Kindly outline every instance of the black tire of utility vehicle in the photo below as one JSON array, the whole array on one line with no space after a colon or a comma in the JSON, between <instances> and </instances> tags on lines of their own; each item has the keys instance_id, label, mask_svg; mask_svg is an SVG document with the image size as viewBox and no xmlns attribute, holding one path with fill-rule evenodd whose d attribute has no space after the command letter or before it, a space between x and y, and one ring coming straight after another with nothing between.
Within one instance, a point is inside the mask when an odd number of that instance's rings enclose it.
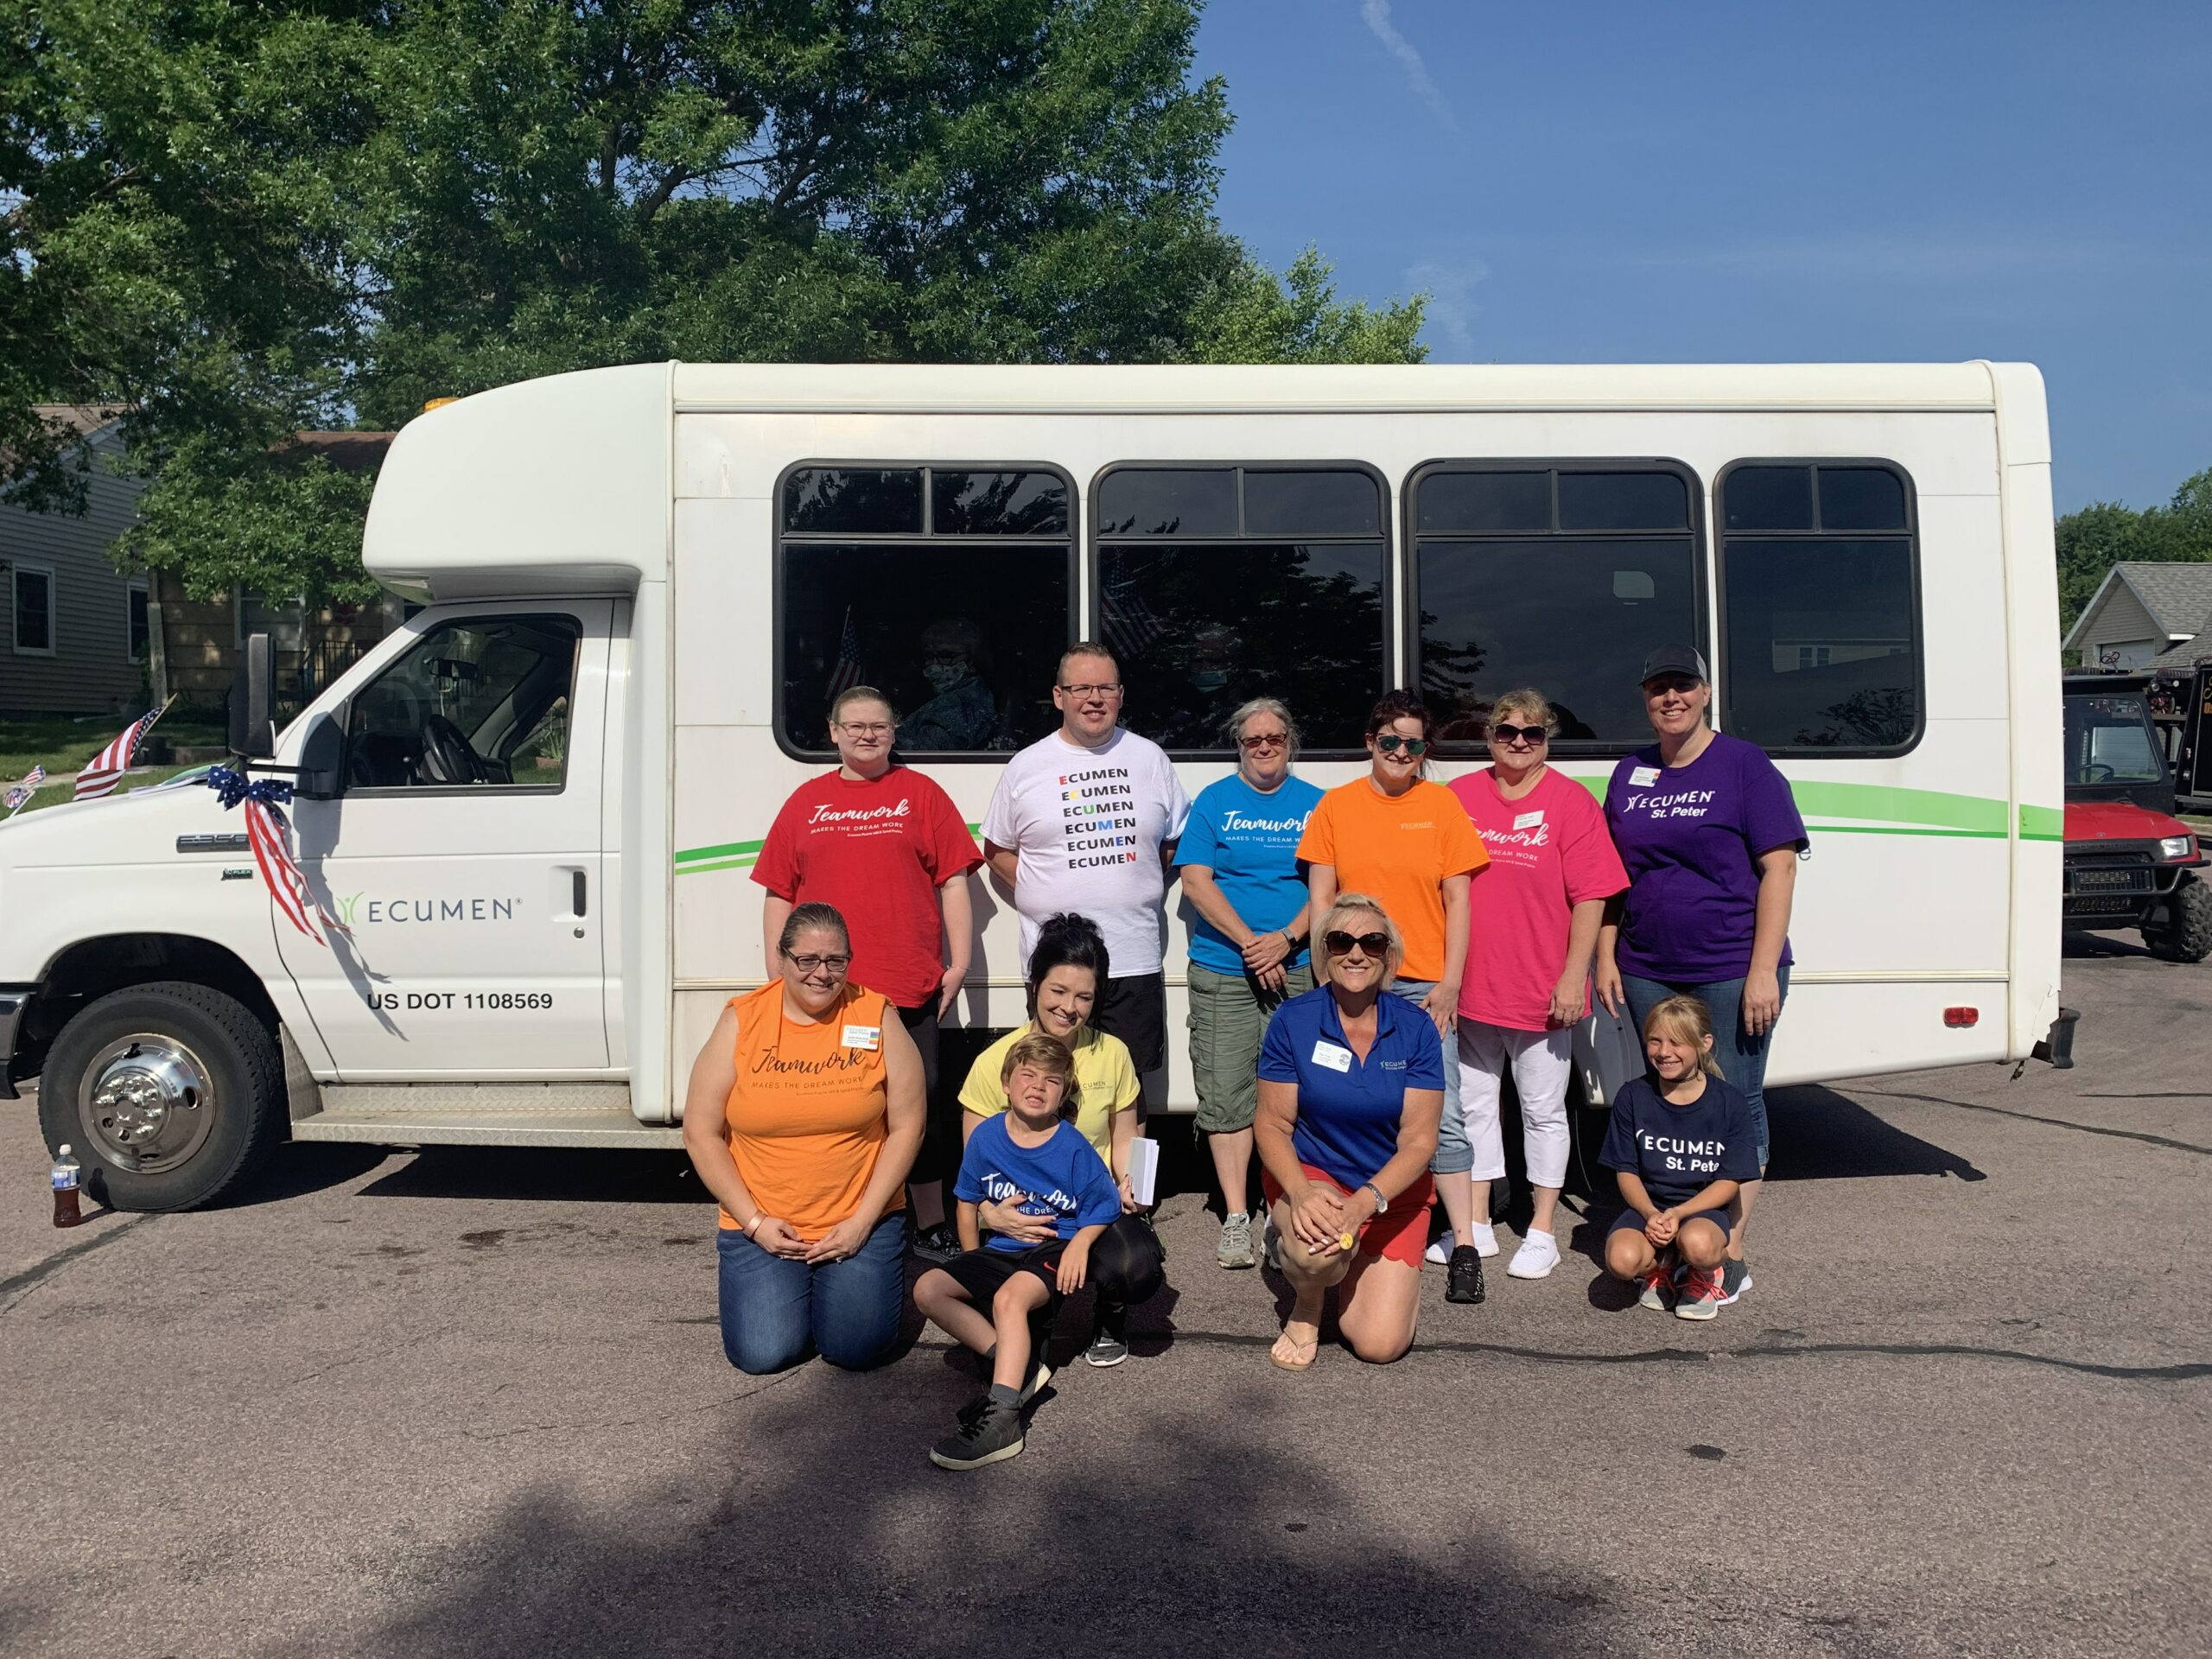
<instances>
[{"instance_id":1,"label":"black tire of utility vehicle","mask_svg":"<svg viewBox=\"0 0 2212 1659\"><path fill-rule=\"evenodd\" d=\"M2191 873L2183 872L2168 902L2164 924L2142 930L2145 942L2151 953L2160 959L2180 963L2197 963L2212 955L2212 888Z\"/></svg>"},{"instance_id":2,"label":"black tire of utility vehicle","mask_svg":"<svg viewBox=\"0 0 2212 1659\"><path fill-rule=\"evenodd\" d=\"M266 1027L236 999L202 985L158 981L114 992L91 1003L64 1028L48 1052L38 1090L41 1125L50 1150L71 1144L90 1195L117 1211L183 1211L211 1204L250 1178L278 1137L284 1114L282 1067L276 1043ZM99 1115L86 1099L87 1069L100 1062L104 1071L119 1062L102 1058L139 1034L168 1040L189 1059L188 1075L199 1080L198 1104L171 1111L210 1111L212 1119L191 1126L181 1160L152 1173L131 1166L93 1119Z\"/></svg>"}]
</instances>

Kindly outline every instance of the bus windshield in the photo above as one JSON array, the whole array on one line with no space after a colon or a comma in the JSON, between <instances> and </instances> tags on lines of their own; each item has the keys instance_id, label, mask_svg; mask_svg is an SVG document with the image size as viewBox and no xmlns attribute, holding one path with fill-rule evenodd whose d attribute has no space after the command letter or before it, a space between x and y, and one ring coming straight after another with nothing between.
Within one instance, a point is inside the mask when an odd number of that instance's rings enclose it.
<instances>
[{"instance_id":1,"label":"bus windshield","mask_svg":"<svg viewBox=\"0 0 2212 1659\"><path fill-rule=\"evenodd\" d=\"M2145 702L2139 694L2066 696L2063 702L2067 786L2160 782L2165 775Z\"/></svg>"}]
</instances>

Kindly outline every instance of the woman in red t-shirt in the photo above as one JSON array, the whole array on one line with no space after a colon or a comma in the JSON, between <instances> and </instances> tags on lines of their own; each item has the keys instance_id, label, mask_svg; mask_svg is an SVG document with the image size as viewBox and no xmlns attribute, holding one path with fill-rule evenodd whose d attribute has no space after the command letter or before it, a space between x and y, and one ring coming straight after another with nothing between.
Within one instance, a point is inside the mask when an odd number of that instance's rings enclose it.
<instances>
[{"instance_id":1,"label":"woman in red t-shirt","mask_svg":"<svg viewBox=\"0 0 2212 1659\"><path fill-rule=\"evenodd\" d=\"M1499 1110L1504 1071L1511 1067L1521 1105L1526 1164L1535 1198L1531 1225L1507 1271L1516 1278L1542 1278L1560 1259L1552 1229L1569 1147L1566 1100L1572 1070L1571 1033L1587 1013L1591 965L1605 899L1629 885L1597 800L1583 785L1550 769L1547 755L1557 718L1541 692L1526 689L1506 692L1492 704L1488 741L1492 766L1450 784L1482 837L1491 863L1471 891L1468 963L1458 1003L1462 1109L1471 1150L1478 1249L1489 1236L1489 1183L1506 1174Z\"/></svg>"},{"instance_id":2,"label":"woman in red t-shirt","mask_svg":"<svg viewBox=\"0 0 2212 1659\"><path fill-rule=\"evenodd\" d=\"M958 1102L938 1086L938 1020L965 979L974 938L969 874L982 863L982 851L946 793L931 779L892 760L898 717L886 697L873 687L855 686L836 698L828 728L841 765L799 786L784 804L762 846L752 878L767 890L763 922L764 957L772 969L785 920L802 903L829 903L850 919L853 981L887 997L922 1056L929 1101L927 1132L910 1179L918 1251L938 1260L959 1255L958 1243L946 1220L944 1185L956 1170L961 1149Z\"/></svg>"}]
</instances>

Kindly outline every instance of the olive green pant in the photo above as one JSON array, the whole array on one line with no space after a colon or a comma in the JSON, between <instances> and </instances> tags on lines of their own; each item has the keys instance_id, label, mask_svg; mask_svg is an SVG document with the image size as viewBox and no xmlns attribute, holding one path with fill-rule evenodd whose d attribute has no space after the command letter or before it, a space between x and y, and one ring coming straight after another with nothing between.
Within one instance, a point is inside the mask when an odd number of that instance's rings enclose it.
<instances>
[{"instance_id":1,"label":"olive green pant","mask_svg":"<svg viewBox=\"0 0 2212 1659\"><path fill-rule=\"evenodd\" d=\"M1195 1122L1201 1133L1231 1133L1251 1128L1256 1110L1256 1064L1267 1025L1282 1000L1313 988L1311 969L1304 963L1287 970L1283 993L1264 993L1249 976L1219 974L1194 962L1187 964L1189 1052L1198 1103Z\"/></svg>"}]
</instances>

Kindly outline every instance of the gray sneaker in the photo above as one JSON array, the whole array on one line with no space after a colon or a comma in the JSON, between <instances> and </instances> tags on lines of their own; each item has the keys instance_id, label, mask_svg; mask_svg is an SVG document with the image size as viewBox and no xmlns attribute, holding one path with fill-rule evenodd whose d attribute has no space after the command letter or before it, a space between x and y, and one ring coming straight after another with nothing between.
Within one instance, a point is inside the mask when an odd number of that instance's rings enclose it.
<instances>
[{"instance_id":1,"label":"gray sneaker","mask_svg":"<svg viewBox=\"0 0 2212 1659\"><path fill-rule=\"evenodd\" d=\"M1724 1260L1721 1279L1721 1294L1718 1300L1720 1306L1732 1305L1743 1294L1752 1287L1753 1281L1746 1263L1741 1260Z\"/></svg>"},{"instance_id":2,"label":"gray sneaker","mask_svg":"<svg viewBox=\"0 0 2212 1659\"><path fill-rule=\"evenodd\" d=\"M1222 1226L1217 1253L1217 1265L1224 1269L1248 1269L1255 1267L1250 1216L1241 1211L1226 1216Z\"/></svg>"}]
</instances>

